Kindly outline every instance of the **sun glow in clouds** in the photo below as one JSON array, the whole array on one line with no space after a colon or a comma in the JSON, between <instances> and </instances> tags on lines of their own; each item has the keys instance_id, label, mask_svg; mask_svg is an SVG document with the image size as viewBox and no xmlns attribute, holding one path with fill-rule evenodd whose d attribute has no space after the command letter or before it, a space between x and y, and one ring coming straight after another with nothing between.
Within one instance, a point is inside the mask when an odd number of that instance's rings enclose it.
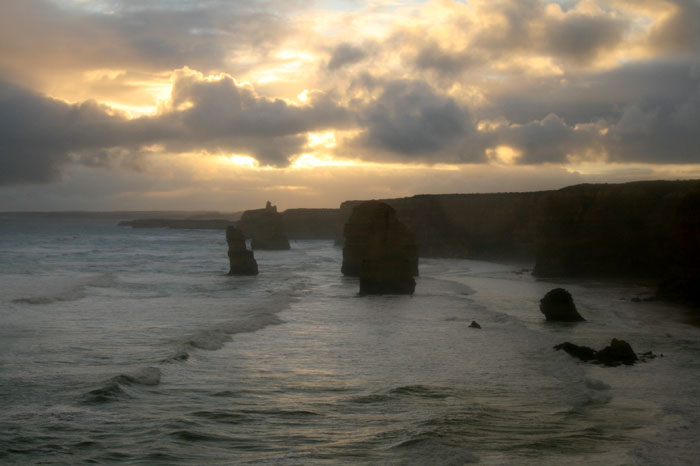
<instances>
[{"instance_id":1,"label":"sun glow in clouds","mask_svg":"<svg viewBox=\"0 0 700 466\"><path fill-rule=\"evenodd\" d=\"M237 167L248 168L252 169L255 168L259 168L259 164L257 160L251 156L245 155L239 155L234 154L230 155L223 155L215 156L217 162L226 165L232 165Z\"/></svg>"},{"instance_id":2,"label":"sun glow in clouds","mask_svg":"<svg viewBox=\"0 0 700 466\"><path fill-rule=\"evenodd\" d=\"M313 148L320 147L328 149L331 149L337 146L337 143L334 131L329 131L327 132L313 132L307 133L307 147Z\"/></svg>"},{"instance_id":3,"label":"sun glow in clouds","mask_svg":"<svg viewBox=\"0 0 700 466\"><path fill-rule=\"evenodd\" d=\"M509 165L516 163L522 154L517 150L509 146L502 145L495 148L487 149L486 154L489 160L494 163Z\"/></svg>"}]
</instances>

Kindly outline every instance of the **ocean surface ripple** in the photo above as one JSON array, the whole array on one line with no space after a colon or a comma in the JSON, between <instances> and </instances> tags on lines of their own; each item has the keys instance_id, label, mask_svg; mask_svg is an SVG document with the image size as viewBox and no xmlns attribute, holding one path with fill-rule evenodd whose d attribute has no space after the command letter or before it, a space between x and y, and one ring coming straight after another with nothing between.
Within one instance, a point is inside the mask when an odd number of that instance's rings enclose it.
<instances>
[{"instance_id":1,"label":"ocean surface ripple","mask_svg":"<svg viewBox=\"0 0 700 466\"><path fill-rule=\"evenodd\" d=\"M537 281L521 271L532 264L507 265L463 260L425 259L414 296L358 297L358 281L340 275L341 252L328 241L293 241L291 251L255 251L261 274L256 277L229 277L224 235L217 231L131 230L105 220L16 218L0 218L0 464L220 464L553 465L694 465L700 457L700 329L685 323L683 310L655 302L634 303L630 298L650 293L644 286L625 283L574 282L562 284ZM551 347L565 340L600 348L614 337L627 339L638 352L651 351L665 356L630 367L606 368L583 364ZM557 285L569 288L587 322L576 325L547 325L538 310L538 300ZM476 319L482 329L468 327Z\"/></svg>"}]
</instances>

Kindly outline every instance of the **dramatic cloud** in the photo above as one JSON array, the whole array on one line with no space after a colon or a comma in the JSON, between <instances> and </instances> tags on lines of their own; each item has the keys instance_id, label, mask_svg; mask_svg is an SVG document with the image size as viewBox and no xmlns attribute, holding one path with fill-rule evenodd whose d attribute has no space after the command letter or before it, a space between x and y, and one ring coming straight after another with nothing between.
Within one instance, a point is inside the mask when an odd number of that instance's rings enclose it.
<instances>
[{"instance_id":1,"label":"dramatic cloud","mask_svg":"<svg viewBox=\"0 0 700 466\"><path fill-rule=\"evenodd\" d=\"M0 81L0 184L7 184L27 182L47 182L56 179L65 165L70 161L77 161L87 151L107 162L104 150L115 147L130 149L163 135L147 121L128 120L122 116L112 114L108 108L90 101L77 105L70 105L60 101L48 98Z\"/></svg>"},{"instance_id":2,"label":"dramatic cloud","mask_svg":"<svg viewBox=\"0 0 700 466\"><path fill-rule=\"evenodd\" d=\"M364 2L249 0L232 2L220 0L27 0L0 2L0 185L56 182L76 169L136 173L157 177L165 159L184 157L192 170L224 170L237 163L255 172L261 187L274 170L294 172L298 167L353 166L421 167L490 165L495 170L551 169L557 177L588 163L611 173L639 163L656 167L650 173L691 173L700 160L700 3L696 0L503 0ZM181 174L171 179L189 183Z\"/></svg>"},{"instance_id":3,"label":"dramatic cloud","mask_svg":"<svg viewBox=\"0 0 700 466\"><path fill-rule=\"evenodd\" d=\"M157 116L130 119L94 102L70 105L0 81L0 184L53 181L57 177L62 167L70 161L96 165L110 164L116 156L125 165L131 159L151 150L150 146L163 145L168 152L207 151L214 153L250 153L263 165L287 166L292 155L299 154L306 141L306 132L341 127L349 120L347 112L321 93L311 95L307 106L292 106L280 100L260 97L250 88L238 85L227 75L207 79L199 74L186 70L176 74L169 108Z\"/></svg>"},{"instance_id":4,"label":"dramatic cloud","mask_svg":"<svg viewBox=\"0 0 700 466\"><path fill-rule=\"evenodd\" d=\"M368 129L362 137L364 144L404 155L421 154L436 152L449 145L455 140L464 136L472 129L468 111L457 104L454 99L436 94L430 87L423 83L411 81L397 81L388 83L384 88L380 97L374 101L361 113L361 124Z\"/></svg>"},{"instance_id":5,"label":"dramatic cloud","mask_svg":"<svg viewBox=\"0 0 700 466\"><path fill-rule=\"evenodd\" d=\"M327 66L329 70L335 70L347 65L357 63L366 57L367 53L362 48L346 43L342 43L334 48Z\"/></svg>"},{"instance_id":6,"label":"dramatic cloud","mask_svg":"<svg viewBox=\"0 0 700 466\"><path fill-rule=\"evenodd\" d=\"M546 22L545 29L545 36L546 46L555 56L579 63L588 63L603 51L612 49L622 41L627 23L618 19L607 17L603 15L591 15L572 13L564 15L557 19Z\"/></svg>"}]
</instances>

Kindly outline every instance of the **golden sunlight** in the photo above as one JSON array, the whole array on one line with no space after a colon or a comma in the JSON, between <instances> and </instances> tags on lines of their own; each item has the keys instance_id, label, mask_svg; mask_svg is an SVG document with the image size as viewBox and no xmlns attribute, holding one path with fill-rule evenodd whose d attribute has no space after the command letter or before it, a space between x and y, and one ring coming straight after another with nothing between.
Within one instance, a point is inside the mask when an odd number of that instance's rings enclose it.
<instances>
[{"instance_id":1,"label":"golden sunlight","mask_svg":"<svg viewBox=\"0 0 700 466\"><path fill-rule=\"evenodd\" d=\"M259 164L257 160L251 156L245 155L241 155L234 154L230 155L220 155L214 156L216 162L227 165L231 165L239 167L248 168L258 168Z\"/></svg>"},{"instance_id":2,"label":"golden sunlight","mask_svg":"<svg viewBox=\"0 0 700 466\"><path fill-rule=\"evenodd\" d=\"M335 134L333 131L328 131L326 132L311 132L307 133L307 147L313 148L318 147L329 149L336 147L337 144Z\"/></svg>"},{"instance_id":3,"label":"golden sunlight","mask_svg":"<svg viewBox=\"0 0 700 466\"><path fill-rule=\"evenodd\" d=\"M495 148L491 148L486 150L486 154L488 158L491 162L510 165L515 163L520 156L522 155L520 151L518 151L512 147L504 145L502 145Z\"/></svg>"}]
</instances>

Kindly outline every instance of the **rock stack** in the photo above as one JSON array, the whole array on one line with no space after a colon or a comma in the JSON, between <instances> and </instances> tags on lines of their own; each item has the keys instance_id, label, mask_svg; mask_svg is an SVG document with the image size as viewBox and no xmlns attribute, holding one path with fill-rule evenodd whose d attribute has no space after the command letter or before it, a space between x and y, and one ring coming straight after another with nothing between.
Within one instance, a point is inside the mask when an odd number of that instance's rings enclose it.
<instances>
[{"instance_id":1,"label":"rock stack","mask_svg":"<svg viewBox=\"0 0 700 466\"><path fill-rule=\"evenodd\" d=\"M226 231L226 238L228 245L228 255L230 263L230 268L229 275L258 275L258 267L253 252L246 248L246 238L240 230L234 227L229 226Z\"/></svg>"},{"instance_id":2,"label":"rock stack","mask_svg":"<svg viewBox=\"0 0 700 466\"><path fill-rule=\"evenodd\" d=\"M415 288L415 281L413 277L418 275L418 249L414 237L396 217L394 209L385 203L377 201L368 201L355 206L351 215L344 228L345 244L343 255L342 273L347 276L360 276L360 294L412 294Z\"/></svg>"},{"instance_id":3,"label":"rock stack","mask_svg":"<svg viewBox=\"0 0 700 466\"><path fill-rule=\"evenodd\" d=\"M548 292L540 301L540 311L544 314L547 321L564 322L577 322L586 320L578 313L571 294L563 288L556 288Z\"/></svg>"},{"instance_id":4,"label":"rock stack","mask_svg":"<svg viewBox=\"0 0 700 466\"><path fill-rule=\"evenodd\" d=\"M284 223L281 215L277 212L277 208L268 201L264 209L248 210L244 212L238 225L245 235L252 238L251 244L252 250L285 250L290 249L289 241L285 231Z\"/></svg>"}]
</instances>

